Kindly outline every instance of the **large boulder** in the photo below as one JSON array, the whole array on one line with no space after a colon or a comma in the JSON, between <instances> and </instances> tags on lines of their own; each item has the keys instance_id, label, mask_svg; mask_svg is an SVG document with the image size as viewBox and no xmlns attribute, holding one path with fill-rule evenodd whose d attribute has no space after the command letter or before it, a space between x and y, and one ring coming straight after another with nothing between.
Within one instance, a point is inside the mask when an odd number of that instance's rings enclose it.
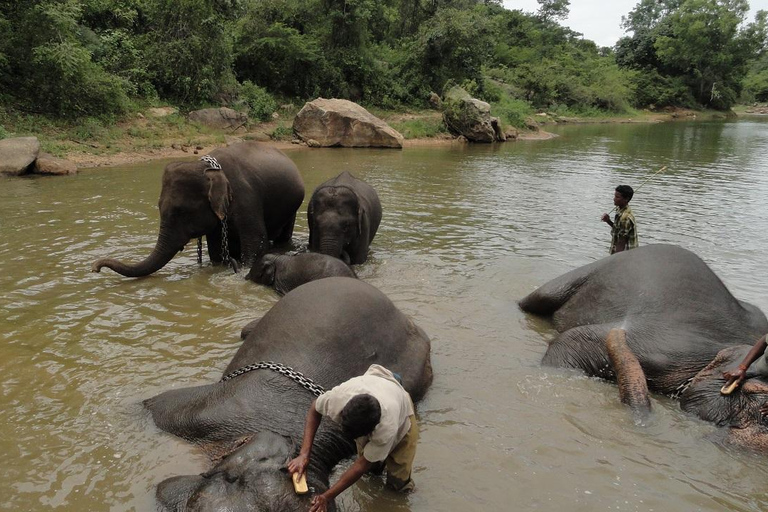
<instances>
[{"instance_id":1,"label":"large boulder","mask_svg":"<svg viewBox=\"0 0 768 512\"><path fill-rule=\"evenodd\" d=\"M39 154L40 144L36 137L20 137L0 140L0 174L13 176L17 176L28 173Z\"/></svg>"},{"instance_id":2,"label":"large boulder","mask_svg":"<svg viewBox=\"0 0 768 512\"><path fill-rule=\"evenodd\" d=\"M67 175L76 174L78 171L76 164L70 161L55 157L47 153L41 152L36 159L32 172L36 174L49 175Z\"/></svg>"},{"instance_id":3,"label":"large boulder","mask_svg":"<svg viewBox=\"0 0 768 512\"><path fill-rule=\"evenodd\" d=\"M313 145L321 147L341 146L346 147L371 147L402 148L404 138L400 133L393 129L380 119L374 116L364 108L351 101L340 99L327 99L319 98L311 102L306 103L294 120L293 129L297 136L306 142L311 141Z\"/></svg>"},{"instance_id":4,"label":"large boulder","mask_svg":"<svg viewBox=\"0 0 768 512\"><path fill-rule=\"evenodd\" d=\"M457 136L462 135L471 142L484 142L489 143L502 139L496 133L501 133L501 129L494 130L489 104L470 96L468 92L456 85L446 93L443 103L443 118L446 126L451 133Z\"/></svg>"},{"instance_id":5,"label":"large boulder","mask_svg":"<svg viewBox=\"0 0 768 512\"><path fill-rule=\"evenodd\" d=\"M197 122L208 127L218 129L236 129L247 124L248 119L247 114L225 107L219 108L210 108L190 112L188 117L190 121Z\"/></svg>"}]
</instances>

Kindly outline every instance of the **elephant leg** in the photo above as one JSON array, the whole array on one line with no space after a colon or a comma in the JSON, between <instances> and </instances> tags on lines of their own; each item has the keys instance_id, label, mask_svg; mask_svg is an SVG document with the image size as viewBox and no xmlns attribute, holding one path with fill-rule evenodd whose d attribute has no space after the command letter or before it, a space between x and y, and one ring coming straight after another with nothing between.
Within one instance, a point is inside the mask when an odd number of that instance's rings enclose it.
<instances>
[{"instance_id":1,"label":"elephant leg","mask_svg":"<svg viewBox=\"0 0 768 512\"><path fill-rule=\"evenodd\" d=\"M294 213L291 217L289 221L283 226L278 234L275 238L275 244L282 244L287 243L291 241L294 229L295 224L296 214Z\"/></svg>"},{"instance_id":2,"label":"elephant leg","mask_svg":"<svg viewBox=\"0 0 768 512\"><path fill-rule=\"evenodd\" d=\"M590 265L576 269L550 281L525 297L518 304L523 311L543 316L552 315L569 301L582 285L586 284L591 276L603 264L602 260Z\"/></svg>"},{"instance_id":3,"label":"elephant leg","mask_svg":"<svg viewBox=\"0 0 768 512\"><path fill-rule=\"evenodd\" d=\"M214 231L216 232L206 234L208 252L211 262L215 264L219 264L223 261L222 250L222 240L220 231Z\"/></svg>"},{"instance_id":4,"label":"elephant leg","mask_svg":"<svg viewBox=\"0 0 768 512\"><path fill-rule=\"evenodd\" d=\"M240 226L239 231L239 253L241 256L241 263L243 267L250 268L254 262L261 258L269 249L269 241L266 226L262 220L255 223Z\"/></svg>"},{"instance_id":5,"label":"elephant leg","mask_svg":"<svg viewBox=\"0 0 768 512\"><path fill-rule=\"evenodd\" d=\"M594 376L610 380L614 380L615 376L605 349L605 340L612 326L602 325L587 325L575 327L559 334L550 344L542 360L542 364L549 366L580 369L590 376Z\"/></svg>"},{"instance_id":6,"label":"elephant leg","mask_svg":"<svg viewBox=\"0 0 768 512\"><path fill-rule=\"evenodd\" d=\"M626 331L622 329L612 329L606 338L605 345L616 376L621 402L629 406L632 410L638 422L647 417L651 409L651 404L645 374L637 358L626 343Z\"/></svg>"}]
</instances>

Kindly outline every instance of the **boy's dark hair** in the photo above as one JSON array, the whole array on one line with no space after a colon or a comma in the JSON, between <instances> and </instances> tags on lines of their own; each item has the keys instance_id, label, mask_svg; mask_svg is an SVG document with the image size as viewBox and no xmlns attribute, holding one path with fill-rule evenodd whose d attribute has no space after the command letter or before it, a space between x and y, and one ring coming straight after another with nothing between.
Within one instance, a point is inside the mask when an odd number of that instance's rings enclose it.
<instances>
[{"instance_id":1,"label":"boy's dark hair","mask_svg":"<svg viewBox=\"0 0 768 512\"><path fill-rule=\"evenodd\" d=\"M627 201L631 200L634 194L634 191L631 186L625 185L620 185L616 187L615 191L620 193Z\"/></svg>"},{"instance_id":2,"label":"boy's dark hair","mask_svg":"<svg viewBox=\"0 0 768 512\"><path fill-rule=\"evenodd\" d=\"M370 434L378 424L381 418L381 408L378 400L369 394L359 394L350 399L340 413L340 420L342 429L347 436L353 439Z\"/></svg>"}]
</instances>

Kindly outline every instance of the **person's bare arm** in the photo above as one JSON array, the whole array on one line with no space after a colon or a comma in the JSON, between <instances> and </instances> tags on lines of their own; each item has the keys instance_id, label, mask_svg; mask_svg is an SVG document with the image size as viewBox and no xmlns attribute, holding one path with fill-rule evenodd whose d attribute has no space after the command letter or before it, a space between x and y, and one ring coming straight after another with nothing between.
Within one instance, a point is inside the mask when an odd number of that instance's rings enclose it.
<instances>
[{"instance_id":1,"label":"person's bare arm","mask_svg":"<svg viewBox=\"0 0 768 512\"><path fill-rule=\"evenodd\" d=\"M362 477L370 468L372 463L367 460L363 457L359 456L352 465L344 472L336 483L323 493L314 497L309 512L325 512L327 508L327 504Z\"/></svg>"},{"instance_id":2,"label":"person's bare arm","mask_svg":"<svg viewBox=\"0 0 768 512\"><path fill-rule=\"evenodd\" d=\"M763 355L768 345L766 342L766 335L763 335L750 350L734 372L724 372L723 377L727 380L723 387L726 388L734 383L738 386L742 383L746 376L746 372L750 365L762 355Z\"/></svg>"},{"instance_id":3,"label":"person's bare arm","mask_svg":"<svg viewBox=\"0 0 768 512\"><path fill-rule=\"evenodd\" d=\"M304 474L308 465L314 438L321 421L322 417L315 407L315 401L313 401L308 410L305 421L304 435L302 445L298 456L289 462L287 468L291 474L296 473L300 475Z\"/></svg>"}]
</instances>

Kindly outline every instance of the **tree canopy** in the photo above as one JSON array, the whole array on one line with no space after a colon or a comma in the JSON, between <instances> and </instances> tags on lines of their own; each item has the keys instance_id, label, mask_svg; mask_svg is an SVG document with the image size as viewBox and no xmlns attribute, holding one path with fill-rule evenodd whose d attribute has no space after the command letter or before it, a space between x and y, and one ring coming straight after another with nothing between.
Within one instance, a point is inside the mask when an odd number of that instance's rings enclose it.
<instances>
[{"instance_id":1,"label":"tree canopy","mask_svg":"<svg viewBox=\"0 0 768 512\"><path fill-rule=\"evenodd\" d=\"M517 122L511 106L579 113L601 110L621 112L631 106L666 105L729 108L741 94L756 101L767 96L766 15L762 12L753 23L745 23L747 0L641 0L623 22L629 34L613 48L601 48L560 24L569 12L569 0L540 0L537 13L505 9L499 0L25 0L0 0L0 109L67 118L119 116L146 103L171 103L186 108L207 105L246 106L266 118L279 99L302 100L320 96L345 98L380 107L425 106L430 92L442 93L447 84L460 84L482 99L509 107L508 122Z\"/></svg>"}]
</instances>

